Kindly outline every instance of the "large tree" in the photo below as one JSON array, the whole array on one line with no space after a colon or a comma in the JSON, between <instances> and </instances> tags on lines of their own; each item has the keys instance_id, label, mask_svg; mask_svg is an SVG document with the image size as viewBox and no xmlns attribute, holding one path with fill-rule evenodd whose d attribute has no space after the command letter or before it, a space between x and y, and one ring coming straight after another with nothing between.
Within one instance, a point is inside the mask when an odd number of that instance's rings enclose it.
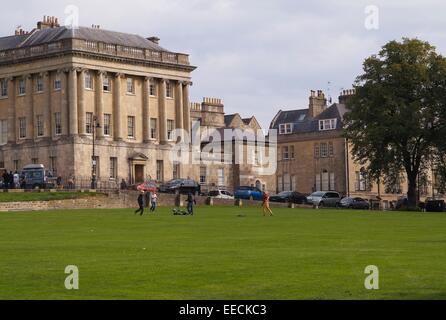
<instances>
[{"instance_id":1,"label":"large tree","mask_svg":"<svg viewBox=\"0 0 446 320\"><path fill-rule=\"evenodd\" d=\"M393 41L386 44L379 53L366 59L363 65L364 73L356 78L355 85L356 93L347 103L348 112L345 117L345 135L353 145L353 155L356 161L365 165L371 177L394 177L405 172L408 186L408 201L410 206L417 206L417 180L433 165L441 177L446 177L446 163L444 155L446 148L446 59L435 51L435 48L428 43L415 39L404 38L401 42Z\"/></svg>"}]
</instances>

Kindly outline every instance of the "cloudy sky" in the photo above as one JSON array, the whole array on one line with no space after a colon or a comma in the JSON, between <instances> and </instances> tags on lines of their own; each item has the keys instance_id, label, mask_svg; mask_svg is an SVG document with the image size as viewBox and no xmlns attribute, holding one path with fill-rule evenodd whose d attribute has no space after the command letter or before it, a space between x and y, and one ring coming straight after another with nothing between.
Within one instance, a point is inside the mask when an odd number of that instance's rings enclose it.
<instances>
[{"instance_id":1,"label":"cloudy sky","mask_svg":"<svg viewBox=\"0 0 446 320\"><path fill-rule=\"evenodd\" d=\"M191 54L191 62L198 67L193 76L192 100L199 102L203 96L218 97L224 100L227 114L238 112L245 117L255 115L263 126L267 126L278 110L301 108L307 107L310 90L322 89L336 100L341 88L350 88L355 78L360 72L363 59L376 52L387 41L404 37L417 37L432 42L441 54L446 54L446 5L444 1L422 0L386 0L324 0L307 1L306 5L294 0L131 0L123 1L63 0L9 1L1 5L0 36L12 35L16 26L20 25L25 29L32 29L37 21L45 15L55 15L63 22L67 5L76 5L80 12L80 25L87 26L98 24L104 29L140 34L147 37L155 35L161 38L161 45L170 50ZM379 29L365 28L375 21L365 9L370 6L376 6L379 10Z\"/></svg>"}]
</instances>

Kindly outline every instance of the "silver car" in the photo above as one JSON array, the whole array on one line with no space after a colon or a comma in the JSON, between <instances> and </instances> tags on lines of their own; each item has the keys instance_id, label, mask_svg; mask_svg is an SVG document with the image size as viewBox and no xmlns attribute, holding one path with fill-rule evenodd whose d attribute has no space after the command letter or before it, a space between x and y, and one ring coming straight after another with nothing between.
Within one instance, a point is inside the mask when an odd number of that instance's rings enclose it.
<instances>
[{"instance_id":1,"label":"silver car","mask_svg":"<svg viewBox=\"0 0 446 320\"><path fill-rule=\"evenodd\" d=\"M321 192L316 192L311 195L306 199L308 203L318 207L337 207L341 200L341 197L339 193L330 191L331 192L325 192L319 191Z\"/></svg>"}]
</instances>

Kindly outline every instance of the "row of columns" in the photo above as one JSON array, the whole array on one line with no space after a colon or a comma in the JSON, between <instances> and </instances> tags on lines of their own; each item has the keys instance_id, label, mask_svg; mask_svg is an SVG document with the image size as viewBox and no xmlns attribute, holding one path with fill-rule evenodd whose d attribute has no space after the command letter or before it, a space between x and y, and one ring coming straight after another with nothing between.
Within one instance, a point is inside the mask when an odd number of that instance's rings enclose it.
<instances>
[{"instance_id":1,"label":"row of columns","mask_svg":"<svg viewBox=\"0 0 446 320\"><path fill-rule=\"evenodd\" d=\"M61 82L60 101L61 123L65 133L72 135L86 135L85 79L85 69L74 68L67 70L57 70ZM175 119L176 127L190 132L189 90L190 82L175 81ZM126 94L122 90L122 82L126 75L116 72L113 83L113 136L116 141L125 140L122 126L122 96ZM50 72L45 72L43 76L45 96L45 103L42 114L45 122L44 131L44 136L53 136L55 119L54 120L55 108L51 100L52 86ZM168 143L167 130L166 97L166 79L160 79L158 85L158 131L160 144ZM10 78L8 85L10 105L8 115L8 124L9 128L8 141L14 144L17 140L18 126L18 117L16 107L16 83L14 78ZM24 76L26 88L25 105L29 107L28 111L33 117L32 121L27 121L27 132L32 134L33 138L37 138L37 118L38 114L34 99L33 89L34 83L31 75ZM149 89L152 78L144 78L142 109L143 123L143 139L145 143L151 141L150 128L150 100ZM100 124L103 125L104 117L103 80L107 73L103 71L96 71L95 78L95 113ZM97 130L97 136L99 140L104 137L103 130Z\"/></svg>"}]
</instances>

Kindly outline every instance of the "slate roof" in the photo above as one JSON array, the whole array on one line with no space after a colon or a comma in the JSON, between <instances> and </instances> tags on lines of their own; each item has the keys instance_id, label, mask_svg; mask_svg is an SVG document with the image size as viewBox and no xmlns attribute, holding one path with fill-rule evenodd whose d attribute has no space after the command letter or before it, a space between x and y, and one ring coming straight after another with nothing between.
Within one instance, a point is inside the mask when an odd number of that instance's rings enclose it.
<instances>
[{"instance_id":1,"label":"slate roof","mask_svg":"<svg viewBox=\"0 0 446 320\"><path fill-rule=\"evenodd\" d=\"M310 117L308 113L309 113L309 109L302 109L283 111L279 111L275 118L271 124L270 129L279 129L280 124L284 124L293 123L293 133L306 133L315 132L319 131L319 120L330 119L338 119L337 124L337 128L338 130L342 129L342 121L344 116L346 112L346 108L344 104L335 103L329 107L316 117Z\"/></svg>"},{"instance_id":2,"label":"slate roof","mask_svg":"<svg viewBox=\"0 0 446 320\"><path fill-rule=\"evenodd\" d=\"M250 123L253 119L253 117L249 118L246 118L242 119L242 120L245 125L249 125Z\"/></svg>"},{"instance_id":3,"label":"slate roof","mask_svg":"<svg viewBox=\"0 0 446 320\"><path fill-rule=\"evenodd\" d=\"M41 30L37 29L26 35L21 35L5 37L0 38L0 50L5 50L25 47L39 45L66 39L77 39L101 42L112 44L138 48L149 49L157 51L162 51L169 52L165 49L151 41L146 39L142 36L131 34L86 27L80 27L76 29L72 29L62 26L61 27L51 28Z\"/></svg>"},{"instance_id":4,"label":"slate roof","mask_svg":"<svg viewBox=\"0 0 446 320\"><path fill-rule=\"evenodd\" d=\"M236 117L240 115L237 113L235 114L225 115L224 118L225 126L228 127L230 126L232 122L235 117Z\"/></svg>"}]
</instances>

